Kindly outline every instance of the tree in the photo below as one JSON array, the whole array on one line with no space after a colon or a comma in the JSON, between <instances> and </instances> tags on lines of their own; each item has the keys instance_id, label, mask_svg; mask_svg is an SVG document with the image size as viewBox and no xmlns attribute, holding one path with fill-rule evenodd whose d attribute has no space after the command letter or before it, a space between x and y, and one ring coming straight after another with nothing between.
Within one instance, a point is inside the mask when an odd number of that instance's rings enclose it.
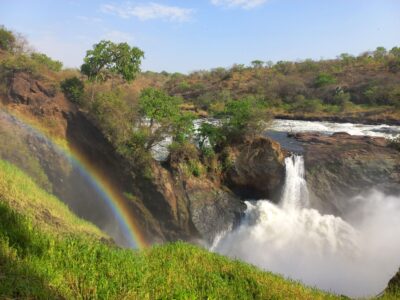
<instances>
[{"instance_id":1,"label":"tree","mask_svg":"<svg viewBox=\"0 0 400 300\"><path fill-rule=\"evenodd\" d=\"M264 64L264 62L260 60L253 60L251 63L254 69L255 68L262 68Z\"/></svg>"},{"instance_id":2,"label":"tree","mask_svg":"<svg viewBox=\"0 0 400 300\"><path fill-rule=\"evenodd\" d=\"M142 91L139 100L139 108L142 119L138 127L138 131L144 132L147 137L146 140L146 150L149 150L159 143L167 136L171 136L174 142L181 143L190 138L193 132L193 121L194 117L191 113L183 112L181 111L179 106L183 101L179 98L167 95L165 92L152 88L147 88Z\"/></svg>"},{"instance_id":3,"label":"tree","mask_svg":"<svg viewBox=\"0 0 400 300\"><path fill-rule=\"evenodd\" d=\"M355 59L356 58L352 55L347 53L343 53L341 54L340 54L338 58L345 64L343 65L348 65L352 63Z\"/></svg>"},{"instance_id":4,"label":"tree","mask_svg":"<svg viewBox=\"0 0 400 300\"><path fill-rule=\"evenodd\" d=\"M317 88L336 83L336 79L331 75L326 73L320 73L315 79L314 83Z\"/></svg>"},{"instance_id":5,"label":"tree","mask_svg":"<svg viewBox=\"0 0 400 300\"><path fill-rule=\"evenodd\" d=\"M99 81L106 80L106 73L108 72L121 75L124 80L129 81L134 80L136 75L140 70L141 59L144 57L144 52L136 47L131 47L126 43L122 43L116 44L110 41L104 41L104 40L94 45L92 50L88 50L84 59L84 63L81 67L81 72L88 76L89 80L94 81Z\"/></svg>"},{"instance_id":6,"label":"tree","mask_svg":"<svg viewBox=\"0 0 400 300\"><path fill-rule=\"evenodd\" d=\"M149 119L149 125L150 129L153 129L155 122L159 123L163 123L168 121L176 117L179 113L179 105L181 102L180 98L170 96L160 90L153 88L145 88L141 93L139 101L139 105L141 114Z\"/></svg>"},{"instance_id":7,"label":"tree","mask_svg":"<svg viewBox=\"0 0 400 300\"><path fill-rule=\"evenodd\" d=\"M103 81L107 80L108 73L121 75L124 80L129 82L135 79L136 75L140 70L141 59L144 57L144 52L136 47L131 47L126 43L122 43L116 44L110 41L103 40L93 46L93 50L88 50L84 59L84 63L81 67L81 72L88 77L89 80L93 82ZM94 90L92 86L92 93L91 98L93 102Z\"/></svg>"},{"instance_id":8,"label":"tree","mask_svg":"<svg viewBox=\"0 0 400 300\"><path fill-rule=\"evenodd\" d=\"M68 99L73 102L77 103L81 103L84 93L84 84L78 77L74 76L66 79L62 81L60 85L62 90Z\"/></svg>"},{"instance_id":9,"label":"tree","mask_svg":"<svg viewBox=\"0 0 400 300\"><path fill-rule=\"evenodd\" d=\"M15 47L16 39L15 35L10 31L5 28L4 26L0 26L0 49L6 51L13 51L14 47Z\"/></svg>"},{"instance_id":10,"label":"tree","mask_svg":"<svg viewBox=\"0 0 400 300\"><path fill-rule=\"evenodd\" d=\"M387 54L387 50L383 47L377 47L375 51L373 53L374 58L380 60L384 58Z\"/></svg>"}]
</instances>

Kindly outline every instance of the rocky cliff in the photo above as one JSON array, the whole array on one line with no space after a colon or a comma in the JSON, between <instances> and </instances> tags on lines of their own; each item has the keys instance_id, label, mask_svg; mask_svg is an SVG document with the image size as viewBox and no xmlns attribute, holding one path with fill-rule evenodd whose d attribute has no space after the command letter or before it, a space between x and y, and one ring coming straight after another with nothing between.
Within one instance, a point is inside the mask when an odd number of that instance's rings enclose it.
<instances>
[{"instance_id":1,"label":"rocky cliff","mask_svg":"<svg viewBox=\"0 0 400 300\"><path fill-rule=\"evenodd\" d=\"M362 136L354 136L344 133L337 133L330 136L312 133L299 133L294 137L303 144L306 169L306 177L313 204L324 212L341 215L346 208L346 201L352 197L368 192L372 187L389 194L400 195L400 152L388 147L388 142L383 138L378 138Z\"/></svg>"},{"instance_id":2,"label":"rocky cliff","mask_svg":"<svg viewBox=\"0 0 400 300\"><path fill-rule=\"evenodd\" d=\"M231 150L231 157L232 165L226 173L226 182L237 194L247 199L263 199L278 200L281 188L284 182L285 174L285 166L284 161L285 155L278 143L266 137L257 137L246 141L242 144Z\"/></svg>"},{"instance_id":3,"label":"rocky cliff","mask_svg":"<svg viewBox=\"0 0 400 300\"><path fill-rule=\"evenodd\" d=\"M238 223L245 207L239 198L227 188L220 185L220 181L204 176L200 177L188 176L178 167L174 168L154 161L151 165L151 176L145 176L118 154L101 132L76 106L65 99L62 93L57 90L55 82L35 79L24 73L17 73L11 82L7 96L2 99L3 105L0 117L2 138L4 142L14 133L21 142L15 147L10 144L9 151L1 153L3 158L10 160L29 172L25 157L29 156L37 165L34 169L40 169L40 173L52 191L79 215L93 222L105 230L116 226L109 208L99 197L94 189L90 187L78 168L72 166L61 151L43 136L38 136L36 131L29 130L22 121L12 115L22 116L22 120L29 119L42 128L50 135L66 143L68 147L79 153L95 170L99 176L105 178L117 190L141 229L150 242L161 242L181 239L194 241L203 240L210 243L218 232L226 230ZM24 148L24 151L16 155L15 148ZM31 175L36 177L35 172L31 170Z\"/></svg>"}]
</instances>

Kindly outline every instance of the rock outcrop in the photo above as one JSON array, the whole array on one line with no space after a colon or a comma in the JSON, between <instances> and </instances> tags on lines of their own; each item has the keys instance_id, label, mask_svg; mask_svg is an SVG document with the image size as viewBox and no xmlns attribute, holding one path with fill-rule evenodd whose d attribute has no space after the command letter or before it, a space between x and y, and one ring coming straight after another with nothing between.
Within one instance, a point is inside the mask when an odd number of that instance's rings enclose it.
<instances>
[{"instance_id":1,"label":"rock outcrop","mask_svg":"<svg viewBox=\"0 0 400 300\"><path fill-rule=\"evenodd\" d=\"M118 222L112 214L112 210L90 184L77 166L72 166L63 154L43 136L37 135L35 131L24 125L24 118L30 119L44 127L52 134L67 142L69 146L85 160L85 164L91 166L99 177L107 178L108 184L114 188L127 210L150 243L179 240L202 240L211 243L215 235L234 226L238 223L245 208L244 204L230 191L220 186L219 182L203 176L199 178L185 175L177 169L155 162L151 165L151 176L145 176L133 165L117 153L113 146L93 123L58 91L52 87L54 83L36 79L25 73L16 73L9 88L8 98L1 101L7 105L0 117L1 124L9 124L1 127L0 136L6 138L17 132L20 139L19 145L27 150L16 157L14 149L7 150L7 160L13 155L13 162L21 162L18 167L27 170L24 162L28 152L40 170L42 176L50 182L49 188L78 215L94 223L118 240ZM19 116L23 116L22 120L8 115L7 110ZM30 175L35 176L37 172L33 170ZM60 168L63 164L67 167Z\"/></svg>"},{"instance_id":2,"label":"rock outcrop","mask_svg":"<svg viewBox=\"0 0 400 300\"><path fill-rule=\"evenodd\" d=\"M390 293L400 293L400 269L395 276L390 280L386 289L387 292Z\"/></svg>"},{"instance_id":3,"label":"rock outcrop","mask_svg":"<svg viewBox=\"0 0 400 300\"><path fill-rule=\"evenodd\" d=\"M352 136L346 133L337 133L330 136L312 133L297 133L294 138L303 143L306 172L306 177L310 192L313 205L326 213L341 215L346 206L346 200L375 188L389 194L400 194L400 152L388 147L388 142L383 138L360 136Z\"/></svg>"},{"instance_id":4,"label":"rock outcrop","mask_svg":"<svg viewBox=\"0 0 400 300\"><path fill-rule=\"evenodd\" d=\"M191 178L184 182L184 187L187 197L191 219L196 229L207 242L211 243L216 236L220 233L231 229L235 227L239 224L240 220L243 215L246 208L245 204L229 191L220 188L208 179Z\"/></svg>"},{"instance_id":5,"label":"rock outcrop","mask_svg":"<svg viewBox=\"0 0 400 300\"><path fill-rule=\"evenodd\" d=\"M234 162L227 174L227 184L238 194L245 198L252 199L276 199L280 192L281 187L284 181L285 171L285 166L284 162L285 156L279 144L266 137L259 137L248 141L234 152L233 158Z\"/></svg>"}]
</instances>

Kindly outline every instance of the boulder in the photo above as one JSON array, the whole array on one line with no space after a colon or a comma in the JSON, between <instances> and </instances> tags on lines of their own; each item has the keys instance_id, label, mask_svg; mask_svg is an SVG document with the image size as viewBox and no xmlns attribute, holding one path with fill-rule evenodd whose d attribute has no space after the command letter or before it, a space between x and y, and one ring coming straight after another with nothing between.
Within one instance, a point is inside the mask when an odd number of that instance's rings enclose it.
<instances>
[{"instance_id":1,"label":"boulder","mask_svg":"<svg viewBox=\"0 0 400 300\"><path fill-rule=\"evenodd\" d=\"M238 194L245 198L252 199L269 199L273 200L277 198L284 182L285 172L285 164L284 162L285 156L278 142L276 142L266 137L257 137L243 144L235 156L235 160L233 165L227 173L227 177L228 185Z\"/></svg>"},{"instance_id":2,"label":"boulder","mask_svg":"<svg viewBox=\"0 0 400 300\"><path fill-rule=\"evenodd\" d=\"M214 183L206 179L193 178L185 182L185 189L188 200L188 205L192 221L196 229L200 234L204 240L211 244L216 236L220 233L236 227L239 223L241 218L244 214L246 207L247 206L230 192L217 187Z\"/></svg>"}]
</instances>

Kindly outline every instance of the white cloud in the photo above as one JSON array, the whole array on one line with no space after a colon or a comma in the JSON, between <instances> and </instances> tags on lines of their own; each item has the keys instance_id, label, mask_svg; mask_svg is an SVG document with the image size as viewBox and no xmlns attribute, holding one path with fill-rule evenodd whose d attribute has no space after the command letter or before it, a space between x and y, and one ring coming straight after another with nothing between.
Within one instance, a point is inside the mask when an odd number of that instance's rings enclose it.
<instances>
[{"instance_id":1,"label":"white cloud","mask_svg":"<svg viewBox=\"0 0 400 300\"><path fill-rule=\"evenodd\" d=\"M228 7L237 7L245 9L251 9L261 5L268 1L266 0L211 0L211 3L214 5Z\"/></svg>"},{"instance_id":2,"label":"white cloud","mask_svg":"<svg viewBox=\"0 0 400 300\"><path fill-rule=\"evenodd\" d=\"M181 22L189 21L194 11L191 9L183 8L175 6L168 6L156 3L142 4L135 5L129 2L123 5L105 4L101 6L101 11L106 13L110 13L118 16L122 18L128 18L135 17L142 21L146 20L159 19L170 21Z\"/></svg>"}]
</instances>

